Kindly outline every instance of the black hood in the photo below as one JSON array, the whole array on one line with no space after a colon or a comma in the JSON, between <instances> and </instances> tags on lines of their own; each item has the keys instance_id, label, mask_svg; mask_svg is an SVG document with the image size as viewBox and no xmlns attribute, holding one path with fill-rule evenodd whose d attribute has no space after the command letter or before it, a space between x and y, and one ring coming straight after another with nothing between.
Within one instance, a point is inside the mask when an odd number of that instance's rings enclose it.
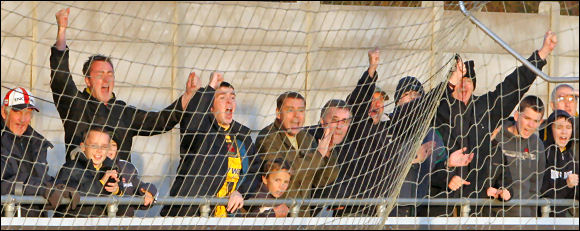
<instances>
[{"instance_id":1,"label":"black hood","mask_svg":"<svg viewBox=\"0 0 580 231\"><path fill-rule=\"evenodd\" d=\"M554 123L557 119L558 118L564 117L565 118L573 124L573 120L574 118L565 111L563 110L556 110L548 117L546 125L544 129L540 134L545 134L544 141L546 147L556 143L553 137L552 127ZM569 141L566 147L568 149L572 147L568 147L574 143Z\"/></svg>"}]
</instances>

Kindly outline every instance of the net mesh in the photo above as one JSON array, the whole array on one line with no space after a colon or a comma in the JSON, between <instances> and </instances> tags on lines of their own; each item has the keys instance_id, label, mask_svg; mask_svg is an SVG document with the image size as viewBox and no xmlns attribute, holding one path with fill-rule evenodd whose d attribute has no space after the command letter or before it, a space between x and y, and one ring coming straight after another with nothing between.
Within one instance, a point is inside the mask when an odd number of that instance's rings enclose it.
<instances>
[{"instance_id":1,"label":"net mesh","mask_svg":"<svg viewBox=\"0 0 580 231\"><path fill-rule=\"evenodd\" d=\"M544 119L552 112L549 94L555 85L536 79L528 90L502 88L497 98L488 98L483 113L498 113L498 118L486 114L486 121L466 121L474 111L444 112L440 107L453 105L453 98L445 91L458 52L463 61L474 60L478 79L474 95L481 95L493 90L520 64L474 26L457 10L457 2L378 2L312 2L294 3L272 2L143 2L2 2L2 95L18 85L31 90L40 111L32 117L31 126L55 147L35 158L12 156L19 169L49 166L41 182L49 181L49 176L55 177L57 183L69 184L87 196L104 194L100 180L107 168L121 171L123 196L143 200L142 188L158 198L217 197L228 198L235 189L249 198L262 198L270 189L262 181L264 160L285 159L291 166L289 187L280 198L305 198L354 199L385 198L384 203L341 206L337 201L325 205L306 203L297 208L298 217L320 217L319 225L331 225L342 217L356 216L362 226L382 225L394 216L457 216L459 202L442 206L420 205L417 201L397 204L395 199L460 198L484 198L486 187L480 186L473 192L432 188L437 182L446 187L453 171L478 180L473 185L493 184L490 178L505 178L504 173L513 166L522 167L520 162L506 162L504 170L491 168L498 145L504 151L510 140L491 141L491 130L502 127L525 93L539 96L547 106ZM522 4L526 15L506 14L513 7L497 7L497 3L467 2L467 8L501 30L496 32L524 56L541 47L544 32L549 28L558 34L559 46L543 71L551 75L578 76L578 16L563 16L557 29L550 25L519 33L538 17L546 17L541 7ZM88 85L82 66L90 55L110 56L114 70L114 96L117 102L99 106L98 93L82 93ZM88 149L108 149L86 139L88 128L96 124L106 124L118 146L118 155L129 162L117 161L98 169L84 164L81 142L92 144ZM333 119L322 126L349 126L344 141L333 146L328 158L319 151L325 132L315 126L321 123L323 104L332 99L343 99L350 109L345 119ZM235 88L234 123L226 130L217 123L212 89L208 88L211 73L216 71ZM148 207L134 208L135 217L155 217L160 215L201 216L203 208L172 202ZM396 105L397 85L404 76L415 76L424 88L423 96L403 107ZM105 205L88 204L76 209L61 207L55 212L45 206L28 208L34 212L48 212L48 216L108 216ZM68 60L53 49L57 28L54 14L64 8L70 8L66 39ZM449 154L463 146L480 153L473 160L474 166L449 170L441 167ZM277 114L276 98L286 91L296 91L304 97L304 106L284 112L295 116ZM190 71L201 79L201 86L183 113L179 111ZM541 182L546 169L538 168L531 176L519 175L505 188L531 181ZM369 69L369 50L376 48L381 52L375 79L363 73ZM23 176L5 180L10 173L5 161L6 149L19 142L4 143L5 126L3 130L3 185L21 181ZM264 211L276 206L248 206L226 216L255 217L251 210ZM470 217L505 216L479 207L471 207ZM372 100L375 86L381 87L390 100ZM36 136L26 134L25 151L37 147ZM295 142L284 133L284 126L298 126ZM565 4L559 8L569 15L577 11L578 5ZM369 112L377 108L382 121L374 125ZM497 14L514 24L507 27L493 21ZM210 206L209 216L225 214L219 206ZM293 119L287 125L274 123L281 115ZM529 149L547 150L536 141ZM522 206L503 206L504 211L514 211ZM277 212L291 217L292 203L285 212ZM41 217L46 214L26 213L22 216ZM252 225L259 226L268 223L253 219ZM129 216L124 206L116 214ZM536 199L537 195L527 197L520 195L516 199ZM516 82L521 81L523 73L515 73ZM296 217L292 224L306 225ZM480 182L478 175L485 176L485 182ZM67 62L71 78L64 68ZM478 126L491 126L481 131ZM519 218L528 216L518 211ZM24 185L36 185L29 180Z\"/></svg>"}]
</instances>

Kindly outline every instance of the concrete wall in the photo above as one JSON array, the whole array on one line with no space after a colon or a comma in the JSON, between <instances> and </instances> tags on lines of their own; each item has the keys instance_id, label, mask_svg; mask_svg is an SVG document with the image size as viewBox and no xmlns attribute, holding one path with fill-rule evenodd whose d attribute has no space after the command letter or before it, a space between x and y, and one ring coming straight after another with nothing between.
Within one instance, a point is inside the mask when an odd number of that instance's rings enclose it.
<instances>
[{"instance_id":1,"label":"concrete wall","mask_svg":"<svg viewBox=\"0 0 580 231\"><path fill-rule=\"evenodd\" d=\"M225 72L225 79L235 86L238 93L236 119L251 128L259 130L274 120L275 97L286 90L300 91L307 96L307 124L316 124L320 107L330 98L345 98L368 65L367 49L377 46L381 49L381 64L378 71L380 77L378 85L388 92L394 92L398 80L405 75L413 75L425 82L427 87L433 86L445 77L437 70L447 64L455 52L465 58L475 60L478 79L476 94L481 94L491 89L519 64L516 60L471 23L459 11L443 11L442 2L426 2L419 8L345 6L321 5L317 2L285 3L239 2L195 3L155 2L2 2L1 66L2 96L12 87L21 86L29 88L37 96L41 112L34 117L33 126L56 145L49 153L52 175L64 164L64 149L62 124L54 106L50 90L49 49L56 37L56 24L54 15L60 8L71 7L70 21L67 36L71 51L70 62L75 81L80 90L85 87L83 78L80 74L83 63L90 54L99 53L112 56L115 64L117 97L132 105L149 110L160 110L182 94L189 71L196 71L207 84L210 71L217 70ZM550 28L558 34L559 45L545 72L551 75L578 76L579 70L578 16L561 16L550 12L560 12L549 4L543 7L540 14L493 13L475 12L473 14L521 54L526 57L541 46L543 35ZM169 133L152 137L135 137L133 148L133 160L145 179L161 186L160 196L167 195L178 161L179 131L175 129ZM546 102L553 85L537 79L529 93L539 95ZM390 111L394 105L390 100L386 111Z\"/></svg>"}]
</instances>

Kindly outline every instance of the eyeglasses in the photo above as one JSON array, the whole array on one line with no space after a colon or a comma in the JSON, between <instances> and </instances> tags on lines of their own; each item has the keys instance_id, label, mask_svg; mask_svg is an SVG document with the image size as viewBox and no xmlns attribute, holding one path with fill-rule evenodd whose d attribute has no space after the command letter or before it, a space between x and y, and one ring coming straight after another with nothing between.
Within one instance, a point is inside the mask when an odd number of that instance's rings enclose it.
<instances>
[{"instance_id":1,"label":"eyeglasses","mask_svg":"<svg viewBox=\"0 0 580 231\"><path fill-rule=\"evenodd\" d=\"M87 147L93 149L103 150L107 150L110 149L110 145L100 145L102 146L91 144L83 144Z\"/></svg>"},{"instance_id":2,"label":"eyeglasses","mask_svg":"<svg viewBox=\"0 0 580 231\"><path fill-rule=\"evenodd\" d=\"M576 97L572 95L567 95L569 96L561 96L556 98L555 101L558 102L565 101L572 102L576 100Z\"/></svg>"}]
</instances>

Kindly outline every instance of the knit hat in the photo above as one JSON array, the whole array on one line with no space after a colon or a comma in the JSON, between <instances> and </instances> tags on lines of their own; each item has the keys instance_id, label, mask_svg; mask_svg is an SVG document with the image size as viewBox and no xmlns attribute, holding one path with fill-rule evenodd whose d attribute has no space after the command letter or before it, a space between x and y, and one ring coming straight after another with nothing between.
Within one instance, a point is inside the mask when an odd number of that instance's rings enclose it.
<instances>
[{"instance_id":1,"label":"knit hat","mask_svg":"<svg viewBox=\"0 0 580 231\"><path fill-rule=\"evenodd\" d=\"M422 85L420 81L416 78L412 76L407 76L401 79L400 79L397 85L395 95L395 103L397 103L405 92L411 91L415 91L421 94L422 95L424 94L424 90Z\"/></svg>"}]
</instances>

